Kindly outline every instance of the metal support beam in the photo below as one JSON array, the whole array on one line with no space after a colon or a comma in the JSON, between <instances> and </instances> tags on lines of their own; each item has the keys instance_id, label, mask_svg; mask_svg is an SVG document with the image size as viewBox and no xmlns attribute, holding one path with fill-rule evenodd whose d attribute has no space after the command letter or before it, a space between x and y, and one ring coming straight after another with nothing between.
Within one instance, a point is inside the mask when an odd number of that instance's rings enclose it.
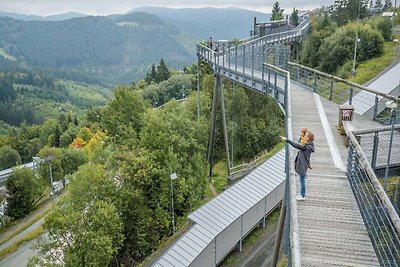
<instances>
[{"instance_id":1,"label":"metal support beam","mask_svg":"<svg viewBox=\"0 0 400 267\"><path fill-rule=\"evenodd\" d=\"M200 60L198 58L197 65L197 119L199 122L200 118L200 63L199 65Z\"/></svg>"},{"instance_id":2,"label":"metal support beam","mask_svg":"<svg viewBox=\"0 0 400 267\"><path fill-rule=\"evenodd\" d=\"M219 86L219 82L220 76L218 72L216 74L214 89L212 106L211 117L211 124L209 138L208 160L208 161L210 165L209 177L211 178L212 174L213 164L214 151L215 137L216 117L217 101Z\"/></svg>"},{"instance_id":3,"label":"metal support beam","mask_svg":"<svg viewBox=\"0 0 400 267\"><path fill-rule=\"evenodd\" d=\"M221 93L221 111L223 127L224 137L225 147L227 159L227 165L228 177L232 176L231 175L230 168L231 168L230 157L229 148L228 137L226 121L225 109L224 100L224 88L223 90L221 79L219 79L220 84L218 85Z\"/></svg>"}]
</instances>

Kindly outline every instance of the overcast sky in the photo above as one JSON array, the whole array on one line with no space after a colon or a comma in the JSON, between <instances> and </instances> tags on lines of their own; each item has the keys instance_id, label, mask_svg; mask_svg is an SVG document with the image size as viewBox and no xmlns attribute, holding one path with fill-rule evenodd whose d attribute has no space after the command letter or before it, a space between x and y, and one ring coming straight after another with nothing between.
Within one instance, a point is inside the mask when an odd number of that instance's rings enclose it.
<instances>
[{"instance_id":1,"label":"overcast sky","mask_svg":"<svg viewBox=\"0 0 400 267\"><path fill-rule=\"evenodd\" d=\"M195 8L200 7L237 7L254 10L267 13L271 13L272 5L276 0L188 0L0 0L0 11L27 14L39 15L43 16L63 13L71 11L94 15L122 14L135 8L145 6L158 6L176 8L191 7ZM285 12L289 12L294 6L299 9L310 9L324 5L325 6L332 4L334 0L322 0L318 1L312 0L281 0L279 2L281 7L286 9Z\"/></svg>"}]
</instances>

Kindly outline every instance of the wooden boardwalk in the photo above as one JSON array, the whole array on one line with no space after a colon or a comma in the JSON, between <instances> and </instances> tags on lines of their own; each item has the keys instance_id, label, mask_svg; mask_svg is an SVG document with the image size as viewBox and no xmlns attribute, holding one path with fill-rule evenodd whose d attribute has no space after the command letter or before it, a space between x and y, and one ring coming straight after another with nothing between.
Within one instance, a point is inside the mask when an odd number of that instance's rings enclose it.
<instances>
[{"instance_id":1,"label":"wooden boardwalk","mask_svg":"<svg viewBox=\"0 0 400 267\"><path fill-rule=\"evenodd\" d=\"M331 102L321 99L303 86L293 82L291 87L293 127L293 136L297 137L301 127L308 127L315 135L315 152L311 158L312 169L308 171L306 201L298 201L298 211L300 236L299 234L302 266L380 266L377 258L344 170L347 156L347 149L344 145L344 137L340 135L336 128L338 117L338 106ZM323 124L324 116L321 121L321 107L326 115L325 120L325 130ZM318 106L318 102L323 105Z\"/></svg>"}]
</instances>

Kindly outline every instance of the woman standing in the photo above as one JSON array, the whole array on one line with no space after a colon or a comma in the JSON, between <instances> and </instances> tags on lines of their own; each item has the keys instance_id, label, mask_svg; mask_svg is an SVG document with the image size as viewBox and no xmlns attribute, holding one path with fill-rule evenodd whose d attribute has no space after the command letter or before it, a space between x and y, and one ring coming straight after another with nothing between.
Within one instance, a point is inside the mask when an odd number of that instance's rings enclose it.
<instances>
[{"instance_id":1,"label":"woman standing","mask_svg":"<svg viewBox=\"0 0 400 267\"><path fill-rule=\"evenodd\" d=\"M284 137L281 137L282 140L285 141L295 148L299 150L299 151L295 159L295 170L298 175L299 173L301 187L300 192L300 196L296 199L301 200L305 200L306 190L306 183L305 178L306 180L307 171L310 165L311 154L315 151L313 142L314 140L314 134L308 130L304 136L304 144L300 144L288 139Z\"/></svg>"}]
</instances>

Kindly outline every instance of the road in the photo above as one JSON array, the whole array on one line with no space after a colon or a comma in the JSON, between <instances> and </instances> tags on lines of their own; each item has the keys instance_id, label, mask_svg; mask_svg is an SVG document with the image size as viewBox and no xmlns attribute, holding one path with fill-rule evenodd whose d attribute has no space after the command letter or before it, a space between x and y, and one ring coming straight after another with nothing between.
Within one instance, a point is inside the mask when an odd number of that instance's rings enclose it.
<instances>
[{"instance_id":1,"label":"road","mask_svg":"<svg viewBox=\"0 0 400 267\"><path fill-rule=\"evenodd\" d=\"M10 246L15 242L35 230L41 225L44 223L44 217L43 217L28 227L20 233L15 236L6 242L0 245L0 251Z\"/></svg>"},{"instance_id":2,"label":"road","mask_svg":"<svg viewBox=\"0 0 400 267\"><path fill-rule=\"evenodd\" d=\"M19 247L17 251L11 254L1 261L0 262L0 266L9 267L18 267L27 266L30 257L36 255L37 251L31 248L34 243L35 243L37 239L34 239L23 244Z\"/></svg>"}]
</instances>

